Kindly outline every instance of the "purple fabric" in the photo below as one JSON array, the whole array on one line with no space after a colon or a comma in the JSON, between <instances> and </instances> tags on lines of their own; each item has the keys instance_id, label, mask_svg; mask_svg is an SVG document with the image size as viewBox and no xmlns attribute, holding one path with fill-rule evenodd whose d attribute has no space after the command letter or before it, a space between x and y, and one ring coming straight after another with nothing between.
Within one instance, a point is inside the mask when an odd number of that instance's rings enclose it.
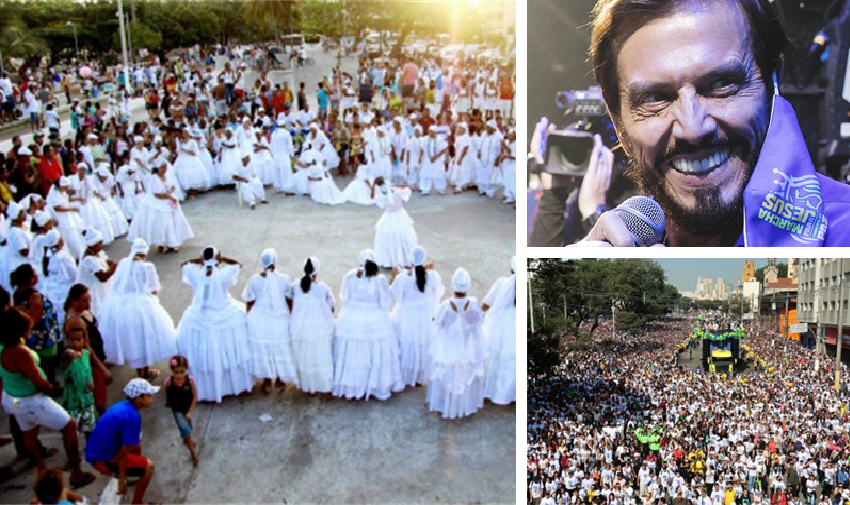
<instances>
[{"instance_id":1,"label":"purple fabric","mask_svg":"<svg viewBox=\"0 0 850 505\"><path fill-rule=\"evenodd\" d=\"M820 184L816 171L811 161L793 109L785 99L777 95L773 99L773 109L768 133L753 175L744 192L744 238L746 246L788 246L792 247L809 246L822 246L826 235L828 222Z\"/></svg>"},{"instance_id":2,"label":"purple fabric","mask_svg":"<svg viewBox=\"0 0 850 505\"><path fill-rule=\"evenodd\" d=\"M777 95L774 99L772 116L768 134L753 175L744 192L744 232L736 245L780 247L850 246L850 187L817 173L810 159L794 110L785 99Z\"/></svg>"}]
</instances>

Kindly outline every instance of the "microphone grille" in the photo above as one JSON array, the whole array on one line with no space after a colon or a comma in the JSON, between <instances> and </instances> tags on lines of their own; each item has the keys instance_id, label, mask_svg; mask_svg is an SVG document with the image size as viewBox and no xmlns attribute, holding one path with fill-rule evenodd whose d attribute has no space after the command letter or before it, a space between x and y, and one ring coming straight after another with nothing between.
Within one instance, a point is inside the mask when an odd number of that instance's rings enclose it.
<instances>
[{"instance_id":1,"label":"microphone grille","mask_svg":"<svg viewBox=\"0 0 850 505\"><path fill-rule=\"evenodd\" d=\"M663 211L658 203L649 196L638 195L629 198L615 209L618 214L632 234L637 246L648 247L659 243L662 239L665 226L665 217Z\"/></svg>"}]
</instances>

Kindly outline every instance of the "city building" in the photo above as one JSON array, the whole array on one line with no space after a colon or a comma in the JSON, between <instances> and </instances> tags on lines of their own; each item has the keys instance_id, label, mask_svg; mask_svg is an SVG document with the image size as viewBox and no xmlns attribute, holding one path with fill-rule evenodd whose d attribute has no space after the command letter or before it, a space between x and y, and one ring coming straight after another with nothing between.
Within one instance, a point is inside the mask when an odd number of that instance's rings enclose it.
<instances>
[{"instance_id":1,"label":"city building","mask_svg":"<svg viewBox=\"0 0 850 505\"><path fill-rule=\"evenodd\" d=\"M850 333L850 316L848 316L848 293L847 282L850 278L850 261L839 258L803 258L798 260L799 283L798 292L800 310L798 314L799 321L808 324L808 330L804 343L809 347L816 347L818 342L825 344L826 352L834 356L838 332L839 314L842 322L842 333L844 337L842 352L850 350L850 341L846 338Z\"/></svg>"},{"instance_id":2,"label":"city building","mask_svg":"<svg viewBox=\"0 0 850 505\"><path fill-rule=\"evenodd\" d=\"M751 281L749 280L755 278L755 274L754 261L750 260L746 260L744 266L742 282L745 283Z\"/></svg>"},{"instance_id":3,"label":"city building","mask_svg":"<svg viewBox=\"0 0 850 505\"><path fill-rule=\"evenodd\" d=\"M777 282L778 276L778 270L775 258L768 258L767 262L767 266L764 272L764 278L765 284L768 284Z\"/></svg>"}]
</instances>

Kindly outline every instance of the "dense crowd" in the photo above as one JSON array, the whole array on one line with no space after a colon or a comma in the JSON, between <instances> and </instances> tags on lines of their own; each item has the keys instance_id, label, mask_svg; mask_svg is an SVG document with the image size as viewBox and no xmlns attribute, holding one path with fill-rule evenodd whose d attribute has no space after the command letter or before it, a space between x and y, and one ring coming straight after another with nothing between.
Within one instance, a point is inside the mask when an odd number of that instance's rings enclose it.
<instances>
[{"instance_id":1,"label":"dense crowd","mask_svg":"<svg viewBox=\"0 0 850 505\"><path fill-rule=\"evenodd\" d=\"M503 121L504 104L484 91L479 103L465 80L480 77L486 89L499 79L513 80L510 69L407 60L395 67L364 61L355 77L334 69L317 87L318 112L311 112L303 82L295 95L286 83L272 85L265 74L247 88L248 54L236 49L218 74L200 51L166 64L152 60L129 73L149 112L146 119L131 123L130 92L118 73L106 108L94 101L103 71L96 63L73 70L93 83L87 103L72 102L69 138L50 121L45 133L36 113L33 143L25 147L16 137L0 172L0 290L5 300L0 328L0 374L3 384L3 407L10 417L18 456L32 458L42 474L46 453L37 441L39 426L62 431L75 487L93 479L81 470L77 432L86 435L85 459L101 474L139 477L133 502L141 501L154 468L138 447L139 411L149 406L160 387L151 385L161 373L152 365L166 360L172 373L163 383L174 420L195 464L199 463L192 437L192 413L198 401L222 402L223 397L250 392L258 381L267 395L278 384L291 384L308 394L330 394L344 399L386 399L410 386L427 385L427 407L450 420L470 415L483 407L485 397L500 405L515 402L515 273L497 280L481 302L468 295L472 279L464 268L456 268L448 293L421 246L403 205L414 193L445 192L447 182L458 192L473 189L492 199L501 185L506 203L514 202L515 135ZM156 266L149 260L150 247L169 254L195 235L180 203L219 187L235 187L239 203L265 204L267 187L283 196L303 194L322 204L354 203L380 206L384 211L376 226L375 249L362 250L337 293L319 279L320 259L310 256L292 279L277 268L277 252L262 251L262 270L252 276L237 302L230 293L242 266L210 245L181 265L180 273L195 295L177 324L160 304L161 286ZM134 368L138 377L125 387L125 401L107 406L110 365ZM124 235L131 243L130 255L116 262L103 249ZM357 175L342 191L333 178L348 171Z\"/></svg>"},{"instance_id":2,"label":"dense crowd","mask_svg":"<svg viewBox=\"0 0 850 505\"><path fill-rule=\"evenodd\" d=\"M571 351L553 373L542 377L529 377L527 460L529 503L557 504L568 503L715 505L822 503L836 505L850 501L850 436L847 431L846 365L842 365L842 391L834 391L834 361L776 335L747 330L745 343L754 355L749 369L732 377L674 365L693 329L692 321L653 323L646 331L606 341L599 337L585 349Z\"/></svg>"}]
</instances>

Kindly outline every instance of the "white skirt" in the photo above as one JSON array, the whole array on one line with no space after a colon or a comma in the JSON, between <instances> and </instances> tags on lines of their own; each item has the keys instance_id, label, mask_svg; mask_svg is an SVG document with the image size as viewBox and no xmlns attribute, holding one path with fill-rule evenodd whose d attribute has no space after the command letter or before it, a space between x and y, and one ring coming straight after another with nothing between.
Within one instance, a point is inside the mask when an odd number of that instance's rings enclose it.
<instances>
[{"instance_id":1,"label":"white skirt","mask_svg":"<svg viewBox=\"0 0 850 505\"><path fill-rule=\"evenodd\" d=\"M235 395L252 390L253 382L249 369L250 353L248 345L247 325L244 310L237 302L231 300L223 309L202 311L190 306L184 313L178 327L178 346L180 353L188 359L191 372L195 379L199 401L214 401L220 403L225 395Z\"/></svg>"},{"instance_id":2,"label":"white skirt","mask_svg":"<svg viewBox=\"0 0 850 505\"><path fill-rule=\"evenodd\" d=\"M290 338L296 367L298 387L303 391L309 393L330 393L333 388L334 372L333 349L334 326L332 321L323 321L324 317L316 310L308 308L300 317L293 314L290 324Z\"/></svg>"},{"instance_id":3,"label":"white skirt","mask_svg":"<svg viewBox=\"0 0 850 505\"><path fill-rule=\"evenodd\" d=\"M392 393L401 391L404 387L401 376L398 347L390 319L386 310L371 306L350 305L344 308L337 323L336 336L334 343L334 370L333 395L352 399L368 398L372 396L380 400L387 400Z\"/></svg>"},{"instance_id":4,"label":"white skirt","mask_svg":"<svg viewBox=\"0 0 850 505\"><path fill-rule=\"evenodd\" d=\"M445 419L453 419L471 415L483 406L486 357L485 343L480 331L467 336L458 335L456 331L447 331L437 330L430 351L432 361L429 373L429 384L426 398L431 410L440 412Z\"/></svg>"},{"instance_id":5,"label":"white skirt","mask_svg":"<svg viewBox=\"0 0 850 505\"><path fill-rule=\"evenodd\" d=\"M177 353L177 334L172 318L164 309L156 296L140 294L120 294L113 291L103 302L98 313L98 327L102 335L105 356L108 363L127 366L138 369L150 366L159 361L166 360Z\"/></svg>"},{"instance_id":6,"label":"white skirt","mask_svg":"<svg viewBox=\"0 0 850 505\"><path fill-rule=\"evenodd\" d=\"M174 208L169 205L168 209L162 209L158 202L154 204L147 198L140 206L130 226L127 238L132 241L136 238L143 238L151 246L162 246L176 248L181 246L183 242L195 236L179 205Z\"/></svg>"},{"instance_id":7,"label":"white skirt","mask_svg":"<svg viewBox=\"0 0 850 505\"><path fill-rule=\"evenodd\" d=\"M379 266L389 268L396 266L411 266L413 263L412 250L419 242L413 226L413 221L404 209L391 212L385 212L376 224L375 247L375 256Z\"/></svg>"},{"instance_id":8,"label":"white skirt","mask_svg":"<svg viewBox=\"0 0 850 505\"><path fill-rule=\"evenodd\" d=\"M235 183L232 177L238 173L241 163L238 152L232 149L222 154L220 163L218 162L219 185L234 185Z\"/></svg>"},{"instance_id":9,"label":"white skirt","mask_svg":"<svg viewBox=\"0 0 850 505\"><path fill-rule=\"evenodd\" d=\"M310 191L311 199L316 202L322 204L334 205L344 203L345 199L337 187L332 177L328 176L324 176L321 181L314 181L310 182Z\"/></svg>"},{"instance_id":10,"label":"white skirt","mask_svg":"<svg viewBox=\"0 0 850 505\"><path fill-rule=\"evenodd\" d=\"M210 182L209 175L207 171L199 157L186 154L180 154L174 164L175 173L180 185L183 190L207 190L210 186Z\"/></svg>"},{"instance_id":11,"label":"white skirt","mask_svg":"<svg viewBox=\"0 0 850 505\"><path fill-rule=\"evenodd\" d=\"M93 227L103 235L103 244L107 245L113 242L115 238L115 233L113 229L110 217L100 200L92 198L80 207L80 214L87 227Z\"/></svg>"},{"instance_id":12,"label":"white skirt","mask_svg":"<svg viewBox=\"0 0 850 505\"><path fill-rule=\"evenodd\" d=\"M299 195L311 195L311 183L308 179L309 169L297 169L293 176L294 192Z\"/></svg>"},{"instance_id":13,"label":"white skirt","mask_svg":"<svg viewBox=\"0 0 850 505\"><path fill-rule=\"evenodd\" d=\"M120 236L125 235L128 231L128 225L127 218L123 211L114 198L109 198L103 203L104 207L108 214L112 225L112 228L116 236Z\"/></svg>"},{"instance_id":14,"label":"white skirt","mask_svg":"<svg viewBox=\"0 0 850 505\"><path fill-rule=\"evenodd\" d=\"M273 178L272 182L275 192L281 192L292 193L294 190L295 182L291 166L291 162L288 154L284 153L275 157L273 161Z\"/></svg>"},{"instance_id":15,"label":"white skirt","mask_svg":"<svg viewBox=\"0 0 850 505\"><path fill-rule=\"evenodd\" d=\"M257 176L262 182L264 186L273 184L274 178L274 161L270 155L260 154L254 154L251 161L254 165Z\"/></svg>"},{"instance_id":16,"label":"white skirt","mask_svg":"<svg viewBox=\"0 0 850 505\"><path fill-rule=\"evenodd\" d=\"M431 308L431 304L407 304L401 303L396 305L391 315L400 350L400 364L403 382L407 386L415 386L419 384L427 384L430 364L429 349L434 335Z\"/></svg>"},{"instance_id":17,"label":"white skirt","mask_svg":"<svg viewBox=\"0 0 850 505\"><path fill-rule=\"evenodd\" d=\"M277 315L267 310L254 306L247 315L248 335L248 341L250 352L249 370L252 376L257 379L279 379L284 382L291 383L297 383L297 373L291 347L289 335L289 316L287 312L282 315Z\"/></svg>"},{"instance_id":18,"label":"white skirt","mask_svg":"<svg viewBox=\"0 0 850 505\"><path fill-rule=\"evenodd\" d=\"M493 403L504 405L516 402L516 311L514 307L503 309L491 309L485 318L483 329L489 350L489 361L487 367L484 396L491 399Z\"/></svg>"},{"instance_id":19,"label":"white skirt","mask_svg":"<svg viewBox=\"0 0 850 505\"><path fill-rule=\"evenodd\" d=\"M367 179L356 178L350 182L342 193L345 200L347 202L364 205L372 205L376 203L372 197L370 188L367 183L371 181Z\"/></svg>"},{"instance_id":20,"label":"white skirt","mask_svg":"<svg viewBox=\"0 0 850 505\"><path fill-rule=\"evenodd\" d=\"M206 147L202 147L199 151L199 157L207 173L207 180L210 181L209 185L214 186L219 179L218 166L214 163L209 151Z\"/></svg>"}]
</instances>

